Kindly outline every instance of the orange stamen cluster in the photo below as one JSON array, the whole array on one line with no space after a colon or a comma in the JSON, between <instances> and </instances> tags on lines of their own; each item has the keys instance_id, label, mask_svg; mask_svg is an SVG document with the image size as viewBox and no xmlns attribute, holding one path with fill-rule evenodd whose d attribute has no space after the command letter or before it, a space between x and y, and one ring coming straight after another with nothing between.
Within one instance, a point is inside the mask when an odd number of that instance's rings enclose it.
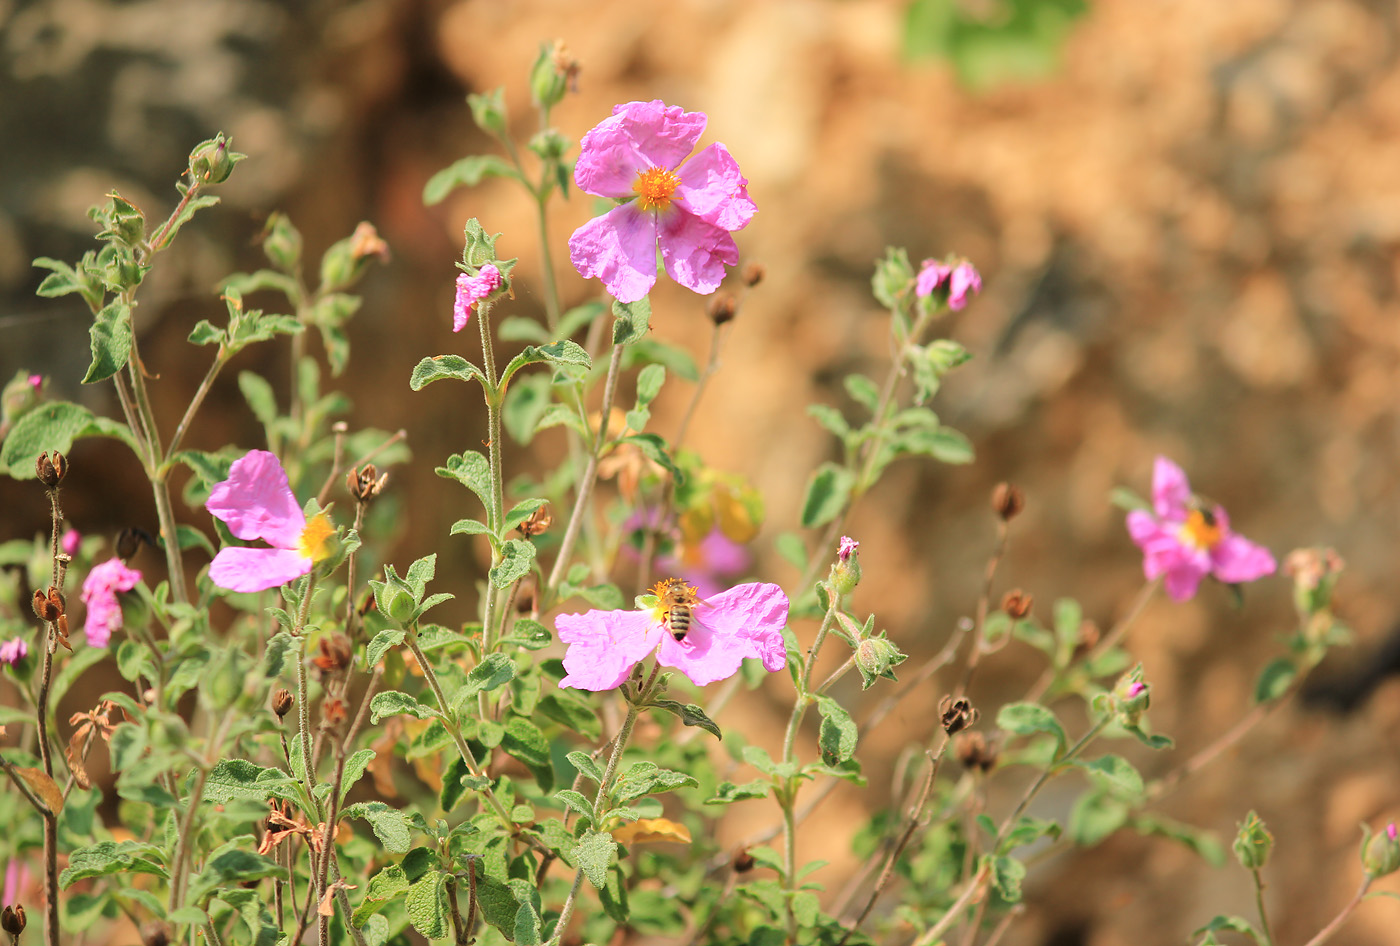
<instances>
[{"instance_id":1,"label":"orange stamen cluster","mask_svg":"<svg viewBox=\"0 0 1400 946\"><path fill-rule=\"evenodd\" d=\"M667 209L680 182L678 175L669 169L658 167L651 167L639 173L632 187L638 198L637 205L640 210L646 211Z\"/></svg>"},{"instance_id":2,"label":"orange stamen cluster","mask_svg":"<svg viewBox=\"0 0 1400 946\"><path fill-rule=\"evenodd\" d=\"M329 539L334 535L335 529L325 514L319 514L309 520L301 535L298 550L305 556L317 562L329 557L332 551Z\"/></svg>"},{"instance_id":3,"label":"orange stamen cluster","mask_svg":"<svg viewBox=\"0 0 1400 946\"><path fill-rule=\"evenodd\" d=\"M1181 539L1197 549L1208 551L1214 548L1223 538L1221 529L1214 519L1201 510L1192 510L1180 530Z\"/></svg>"}]
</instances>

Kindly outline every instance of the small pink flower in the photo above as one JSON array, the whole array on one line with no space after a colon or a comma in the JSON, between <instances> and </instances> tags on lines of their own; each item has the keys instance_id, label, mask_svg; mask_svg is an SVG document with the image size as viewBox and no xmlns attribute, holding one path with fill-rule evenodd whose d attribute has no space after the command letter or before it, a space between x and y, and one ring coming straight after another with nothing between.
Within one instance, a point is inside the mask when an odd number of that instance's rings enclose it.
<instances>
[{"instance_id":1,"label":"small pink flower","mask_svg":"<svg viewBox=\"0 0 1400 946\"><path fill-rule=\"evenodd\" d=\"M210 565L209 576L216 586L237 592L254 592L277 587L308 573L315 563L330 555L329 541L335 529L323 513L308 521L297 503L286 474L273 453L254 449L231 465L229 478L213 487L205 509L225 523L235 537L245 540L264 539L272 548L229 546L220 550Z\"/></svg>"},{"instance_id":2,"label":"small pink flower","mask_svg":"<svg viewBox=\"0 0 1400 946\"><path fill-rule=\"evenodd\" d=\"M859 542L847 536L842 536L839 542L838 549L838 560L843 563L849 561L850 557L858 551L859 546Z\"/></svg>"},{"instance_id":3,"label":"small pink flower","mask_svg":"<svg viewBox=\"0 0 1400 946\"><path fill-rule=\"evenodd\" d=\"M39 393L42 387L44 379L42 375L38 374L30 374L27 379L28 383L36 394Z\"/></svg>"},{"instance_id":4,"label":"small pink flower","mask_svg":"<svg viewBox=\"0 0 1400 946\"><path fill-rule=\"evenodd\" d=\"M624 304L644 298L656 282L656 252L659 245L666 272L675 281L700 294L712 293L724 278L726 265L736 265L739 251L730 233L744 228L757 211L737 164L723 144L712 144L685 161L705 128L708 116L656 101L623 103L583 137L574 179L582 192L625 202L578 228L569 240L571 261L584 278L600 278L609 293Z\"/></svg>"},{"instance_id":5,"label":"small pink flower","mask_svg":"<svg viewBox=\"0 0 1400 946\"><path fill-rule=\"evenodd\" d=\"M786 665L786 647L781 633L787 622L788 598L776 584L753 582L741 584L695 604L690 625L681 641L677 641L664 624L667 614L662 605L646 610L589 611L585 614L563 614L555 618L560 640L569 645L563 661L568 674L559 686L599 691L620 687L637 664L656 651L660 665L678 669L698 686L727 678L739 670L744 658L758 658L770 673Z\"/></svg>"},{"instance_id":6,"label":"small pink flower","mask_svg":"<svg viewBox=\"0 0 1400 946\"><path fill-rule=\"evenodd\" d=\"M660 556L655 565L660 572L675 574L695 586L700 597L707 598L721 591L727 580L743 575L752 563L752 558L745 546L727 537L719 527L715 525L705 537L695 544L678 542L672 554Z\"/></svg>"},{"instance_id":7,"label":"small pink flower","mask_svg":"<svg viewBox=\"0 0 1400 946\"><path fill-rule=\"evenodd\" d=\"M6 664L13 665L17 663L27 655L28 649L26 642L21 637L16 637L8 641L0 644L0 664Z\"/></svg>"},{"instance_id":8,"label":"small pink flower","mask_svg":"<svg viewBox=\"0 0 1400 946\"><path fill-rule=\"evenodd\" d=\"M80 547L82 536L77 530L69 528L63 533L60 540L60 544L63 551L70 556L76 555Z\"/></svg>"},{"instance_id":9,"label":"small pink flower","mask_svg":"<svg viewBox=\"0 0 1400 946\"><path fill-rule=\"evenodd\" d=\"M929 297L934 291L946 285L948 294L948 307L953 310L960 310L966 306L969 292L979 293L982 286L980 274L970 263L965 260L953 265L929 259L924 261L916 278L915 291L918 297Z\"/></svg>"},{"instance_id":10,"label":"small pink flower","mask_svg":"<svg viewBox=\"0 0 1400 946\"><path fill-rule=\"evenodd\" d=\"M491 263L486 263L474 277L462 272L456 279L456 295L454 305L454 332L459 332L468 324L473 308L480 302L487 298L502 286L502 277L497 267Z\"/></svg>"},{"instance_id":11,"label":"small pink flower","mask_svg":"<svg viewBox=\"0 0 1400 946\"><path fill-rule=\"evenodd\" d=\"M1227 584L1248 582L1273 573L1277 565L1269 550L1231 532L1227 512L1220 506L1209 509L1194 501L1184 472L1167 458L1158 457L1155 463L1153 481L1154 515L1142 510L1134 510L1127 515L1127 526L1133 540L1144 552L1144 574L1150 580L1164 575L1167 592L1175 601L1185 601L1194 596L1201 580L1208 574Z\"/></svg>"},{"instance_id":12,"label":"small pink flower","mask_svg":"<svg viewBox=\"0 0 1400 946\"><path fill-rule=\"evenodd\" d=\"M129 567L119 558L114 557L93 567L84 581L81 599L87 607L84 628L88 644L94 647L107 647L113 632L122 627L122 612L117 593L132 590L141 579L141 572Z\"/></svg>"}]
</instances>

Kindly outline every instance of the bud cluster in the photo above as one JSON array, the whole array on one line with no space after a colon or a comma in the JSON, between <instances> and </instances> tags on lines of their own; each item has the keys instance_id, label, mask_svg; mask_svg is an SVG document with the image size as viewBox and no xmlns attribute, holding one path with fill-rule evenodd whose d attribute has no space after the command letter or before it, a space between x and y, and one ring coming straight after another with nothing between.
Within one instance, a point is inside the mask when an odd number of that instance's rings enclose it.
<instances>
[{"instance_id":1,"label":"bud cluster","mask_svg":"<svg viewBox=\"0 0 1400 946\"><path fill-rule=\"evenodd\" d=\"M1363 840L1362 853L1362 862L1367 873L1372 877L1382 877L1400 869L1400 832L1393 821L1387 825L1385 830L1373 836Z\"/></svg>"}]
</instances>

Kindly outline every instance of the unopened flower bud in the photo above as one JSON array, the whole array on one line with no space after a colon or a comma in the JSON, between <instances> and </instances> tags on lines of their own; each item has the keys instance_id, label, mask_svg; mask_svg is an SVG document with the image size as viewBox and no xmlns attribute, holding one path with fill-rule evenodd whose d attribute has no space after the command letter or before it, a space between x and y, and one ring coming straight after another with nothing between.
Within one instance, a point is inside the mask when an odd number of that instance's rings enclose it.
<instances>
[{"instance_id":1,"label":"unopened flower bud","mask_svg":"<svg viewBox=\"0 0 1400 946\"><path fill-rule=\"evenodd\" d=\"M862 574L858 556L859 543L850 537L844 536L839 541L837 562L833 565L829 576L832 587L840 596L851 593L860 581Z\"/></svg>"},{"instance_id":2,"label":"unopened flower bud","mask_svg":"<svg viewBox=\"0 0 1400 946\"><path fill-rule=\"evenodd\" d=\"M1008 522L1017 516L1024 508L1025 501L1023 492L1017 487L1007 482L1002 482L995 487L992 496L991 504L993 509L1002 520Z\"/></svg>"},{"instance_id":3,"label":"unopened flower bud","mask_svg":"<svg viewBox=\"0 0 1400 946\"><path fill-rule=\"evenodd\" d=\"M1251 871L1261 869L1267 863L1273 844L1273 837L1257 813L1251 810L1246 817L1245 821L1239 825L1233 848L1236 857L1244 868Z\"/></svg>"},{"instance_id":4,"label":"unopened flower bud","mask_svg":"<svg viewBox=\"0 0 1400 946\"><path fill-rule=\"evenodd\" d=\"M1125 726L1136 727L1150 704L1150 686L1142 680L1142 667L1139 665L1119 679L1110 695L1119 720Z\"/></svg>"},{"instance_id":5,"label":"unopened flower bud","mask_svg":"<svg viewBox=\"0 0 1400 946\"><path fill-rule=\"evenodd\" d=\"M387 483L389 473L379 474L376 467L371 463L359 469L353 469L347 474L346 481L347 490L360 504L367 504L377 497L383 490Z\"/></svg>"},{"instance_id":6,"label":"unopened flower bud","mask_svg":"<svg viewBox=\"0 0 1400 946\"><path fill-rule=\"evenodd\" d=\"M999 747L994 741L988 740L983 733L973 731L958 734L955 743L955 751L958 758L965 768L986 773L995 767L999 754Z\"/></svg>"},{"instance_id":7,"label":"unopened flower bud","mask_svg":"<svg viewBox=\"0 0 1400 946\"><path fill-rule=\"evenodd\" d=\"M756 865L756 860L747 847L739 849L733 857L732 864L733 870L737 873L746 873L754 869Z\"/></svg>"},{"instance_id":8,"label":"unopened flower bud","mask_svg":"<svg viewBox=\"0 0 1400 946\"><path fill-rule=\"evenodd\" d=\"M231 174L233 167L247 156L231 151L228 146L229 140L221 133L214 138L204 141L193 150L189 157L189 172L195 183L218 184L226 181Z\"/></svg>"},{"instance_id":9,"label":"unopened flower bud","mask_svg":"<svg viewBox=\"0 0 1400 946\"><path fill-rule=\"evenodd\" d=\"M572 141L555 129L551 128L537 133L530 139L527 147L544 162L556 162L560 160L572 145Z\"/></svg>"},{"instance_id":10,"label":"unopened flower bud","mask_svg":"<svg viewBox=\"0 0 1400 946\"><path fill-rule=\"evenodd\" d=\"M742 271L741 278L745 285L750 288L754 288L762 281L766 274L766 268L760 263L752 262L745 265Z\"/></svg>"},{"instance_id":11,"label":"unopened flower bud","mask_svg":"<svg viewBox=\"0 0 1400 946\"><path fill-rule=\"evenodd\" d=\"M272 709L279 719L284 719L293 707L293 697L289 690L285 688L279 688L273 693L272 704Z\"/></svg>"},{"instance_id":12,"label":"unopened flower bud","mask_svg":"<svg viewBox=\"0 0 1400 946\"><path fill-rule=\"evenodd\" d=\"M49 489L57 488L68 472L68 462L62 453L56 450L51 455L47 451L39 455L35 465L36 477Z\"/></svg>"},{"instance_id":13,"label":"unopened flower bud","mask_svg":"<svg viewBox=\"0 0 1400 946\"><path fill-rule=\"evenodd\" d=\"M381 262L388 262L390 258L390 253L388 245L379 235L374 225L367 221L361 221L357 225L350 238L350 256L357 262L373 257L377 258Z\"/></svg>"},{"instance_id":14,"label":"unopened flower bud","mask_svg":"<svg viewBox=\"0 0 1400 946\"><path fill-rule=\"evenodd\" d=\"M1394 822L1390 822L1385 830L1368 839L1363 845L1362 860L1366 873L1372 877L1382 877L1400 869L1400 835Z\"/></svg>"},{"instance_id":15,"label":"unopened flower bud","mask_svg":"<svg viewBox=\"0 0 1400 946\"><path fill-rule=\"evenodd\" d=\"M6 905L0 913L0 929L16 938L23 932L27 924L27 920L23 904Z\"/></svg>"},{"instance_id":16,"label":"unopened flower bud","mask_svg":"<svg viewBox=\"0 0 1400 946\"><path fill-rule=\"evenodd\" d=\"M869 688L877 678L895 679L892 668L907 659L895 644L886 637L878 636L864 639L855 647L854 660L863 680L863 688Z\"/></svg>"},{"instance_id":17,"label":"unopened flower bud","mask_svg":"<svg viewBox=\"0 0 1400 946\"><path fill-rule=\"evenodd\" d=\"M1007 593L1002 599L1001 608L1008 616L1015 620L1021 620L1030 614L1033 603L1033 596L1018 588Z\"/></svg>"},{"instance_id":18,"label":"unopened flower bud","mask_svg":"<svg viewBox=\"0 0 1400 946\"><path fill-rule=\"evenodd\" d=\"M569 90L577 91L578 62L572 58L561 39L551 43L542 44L539 55L531 71L530 82L532 98L536 105L549 108L559 103Z\"/></svg>"},{"instance_id":19,"label":"unopened flower bud","mask_svg":"<svg viewBox=\"0 0 1400 946\"><path fill-rule=\"evenodd\" d=\"M737 300L727 292L713 296L706 307L707 315L716 326L726 324L734 319L738 310Z\"/></svg>"},{"instance_id":20,"label":"unopened flower bud","mask_svg":"<svg viewBox=\"0 0 1400 946\"><path fill-rule=\"evenodd\" d=\"M280 212L274 212L267 220L262 237L262 248L269 260L280 270L287 272L294 270L301 260L303 241L301 234L286 215Z\"/></svg>"},{"instance_id":21,"label":"unopened flower bud","mask_svg":"<svg viewBox=\"0 0 1400 946\"><path fill-rule=\"evenodd\" d=\"M517 530L527 538L542 534L548 530L552 524L552 513L549 504L545 503L535 510L523 521L517 526Z\"/></svg>"},{"instance_id":22,"label":"unopened flower bud","mask_svg":"<svg viewBox=\"0 0 1400 946\"><path fill-rule=\"evenodd\" d=\"M946 733L951 736L968 728L976 723L980 715L979 711L964 697L959 697L955 699L951 696L944 696L940 703L939 710L941 723Z\"/></svg>"}]
</instances>

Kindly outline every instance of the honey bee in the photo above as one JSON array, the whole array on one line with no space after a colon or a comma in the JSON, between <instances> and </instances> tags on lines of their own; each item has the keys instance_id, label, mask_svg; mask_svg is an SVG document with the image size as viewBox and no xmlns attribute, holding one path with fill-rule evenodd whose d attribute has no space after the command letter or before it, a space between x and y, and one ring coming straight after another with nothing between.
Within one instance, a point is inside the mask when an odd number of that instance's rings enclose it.
<instances>
[{"instance_id":1,"label":"honey bee","mask_svg":"<svg viewBox=\"0 0 1400 946\"><path fill-rule=\"evenodd\" d=\"M689 586L681 579L671 578L657 584L655 589L660 605L664 612L663 625L677 643L682 642L690 629L695 610L701 603L696 594L696 588Z\"/></svg>"}]
</instances>

